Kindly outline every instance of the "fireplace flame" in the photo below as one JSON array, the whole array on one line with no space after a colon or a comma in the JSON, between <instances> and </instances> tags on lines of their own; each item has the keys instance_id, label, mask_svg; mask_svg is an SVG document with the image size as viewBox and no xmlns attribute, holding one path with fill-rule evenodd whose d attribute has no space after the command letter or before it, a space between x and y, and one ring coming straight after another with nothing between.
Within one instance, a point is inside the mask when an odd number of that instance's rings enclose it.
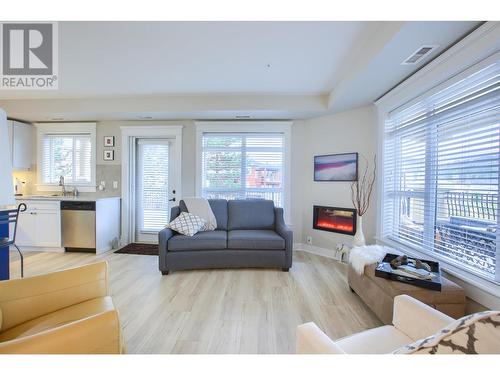
<instances>
[{"instance_id":1,"label":"fireplace flame","mask_svg":"<svg viewBox=\"0 0 500 375\"><path fill-rule=\"evenodd\" d=\"M319 219L317 222L317 226L322 228L329 229L342 230L340 231L352 232L354 228L352 223L341 223L333 221Z\"/></svg>"}]
</instances>

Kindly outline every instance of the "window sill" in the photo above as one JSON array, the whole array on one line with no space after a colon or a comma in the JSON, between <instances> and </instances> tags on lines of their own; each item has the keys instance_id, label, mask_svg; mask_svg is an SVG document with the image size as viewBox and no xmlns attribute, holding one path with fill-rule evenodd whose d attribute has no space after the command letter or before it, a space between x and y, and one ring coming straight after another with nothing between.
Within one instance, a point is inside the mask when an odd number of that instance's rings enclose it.
<instances>
[{"instance_id":1,"label":"window sill","mask_svg":"<svg viewBox=\"0 0 500 375\"><path fill-rule=\"evenodd\" d=\"M43 192L47 192L62 191L61 187L57 184L40 184L36 185L37 190ZM71 190L75 187L77 188L79 192L96 192L97 190L95 185L66 185L66 189L67 188Z\"/></svg>"},{"instance_id":2,"label":"window sill","mask_svg":"<svg viewBox=\"0 0 500 375\"><path fill-rule=\"evenodd\" d=\"M499 306L500 304L500 284L494 280L490 280L459 268L452 264L445 261L441 258L435 257L427 253L423 252L390 239L382 239L377 236L376 240L378 244L400 249L412 256L438 261L443 271L454 278L458 279L467 285L462 285L466 291L467 296L484 305L490 309L492 305ZM472 289L470 287L476 288L483 292L481 296ZM486 294L493 297L494 301L483 295Z\"/></svg>"}]
</instances>

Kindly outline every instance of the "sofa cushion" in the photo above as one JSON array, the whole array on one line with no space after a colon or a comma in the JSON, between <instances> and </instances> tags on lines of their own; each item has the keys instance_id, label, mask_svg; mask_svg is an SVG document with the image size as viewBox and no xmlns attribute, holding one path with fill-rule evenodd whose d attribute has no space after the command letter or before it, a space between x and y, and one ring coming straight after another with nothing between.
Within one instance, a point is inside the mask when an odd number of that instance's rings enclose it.
<instances>
[{"instance_id":1,"label":"sofa cushion","mask_svg":"<svg viewBox=\"0 0 500 375\"><path fill-rule=\"evenodd\" d=\"M246 230L250 229L255 230L259 229L266 230L270 230L274 229L275 222L274 209L274 205L273 201L267 200L255 200L234 200L228 201L228 230Z\"/></svg>"},{"instance_id":2,"label":"sofa cushion","mask_svg":"<svg viewBox=\"0 0 500 375\"><path fill-rule=\"evenodd\" d=\"M217 222L217 229L222 230L228 230L228 204L227 200L223 199L209 199L209 203L216 218Z\"/></svg>"},{"instance_id":3,"label":"sofa cushion","mask_svg":"<svg viewBox=\"0 0 500 375\"><path fill-rule=\"evenodd\" d=\"M217 230L227 230L228 218L228 204L227 200L223 199L208 199L209 204L216 218L217 222ZM179 207L182 212L188 212L185 202L182 199L179 203Z\"/></svg>"},{"instance_id":4,"label":"sofa cushion","mask_svg":"<svg viewBox=\"0 0 500 375\"><path fill-rule=\"evenodd\" d=\"M216 230L214 231L210 231L200 232L191 237L178 234L170 238L168 242L168 251L202 250L225 249L227 248L227 231Z\"/></svg>"},{"instance_id":5,"label":"sofa cushion","mask_svg":"<svg viewBox=\"0 0 500 375\"><path fill-rule=\"evenodd\" d=\"M228 232L228 249L262 249L285 250L285 240L274 231L270 230L233 230Z\"/></svg>"}]
</instances>

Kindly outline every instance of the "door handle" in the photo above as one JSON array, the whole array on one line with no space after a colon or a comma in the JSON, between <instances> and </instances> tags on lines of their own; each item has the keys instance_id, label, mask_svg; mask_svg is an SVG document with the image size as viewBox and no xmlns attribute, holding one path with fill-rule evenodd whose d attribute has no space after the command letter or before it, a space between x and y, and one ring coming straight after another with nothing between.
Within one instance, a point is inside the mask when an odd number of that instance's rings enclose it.
<instances>
[{"instance_id":1,"label":"door handle","mask_svg":"<svg viewBox=\"0 0 500 375\"><path fill-rule=\"evenodd\" d=\"M174 198L168 200L174 202L176 201L176 200L175 196Z\"/></svg>"}]
</instances>

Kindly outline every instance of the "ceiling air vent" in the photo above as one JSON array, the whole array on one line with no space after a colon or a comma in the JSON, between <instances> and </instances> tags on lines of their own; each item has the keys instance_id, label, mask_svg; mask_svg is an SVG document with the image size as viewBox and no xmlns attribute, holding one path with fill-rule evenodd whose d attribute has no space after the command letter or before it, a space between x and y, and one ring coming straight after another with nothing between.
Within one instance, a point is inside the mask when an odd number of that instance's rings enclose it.
<instances>
[{"instance_id":1,"label":"ceiling air vent","mask_svg":"<svg viewBox=\"0 0 500 375\"><path fill-rule=\"evenodd\" d=\"M438 46L436 45L425 45L420 47L406 59L402 63L402 65L410 65L415 64L419 62L425 57L429 55L432 51L438 48Z\"/></svg>"}]
</instances>

